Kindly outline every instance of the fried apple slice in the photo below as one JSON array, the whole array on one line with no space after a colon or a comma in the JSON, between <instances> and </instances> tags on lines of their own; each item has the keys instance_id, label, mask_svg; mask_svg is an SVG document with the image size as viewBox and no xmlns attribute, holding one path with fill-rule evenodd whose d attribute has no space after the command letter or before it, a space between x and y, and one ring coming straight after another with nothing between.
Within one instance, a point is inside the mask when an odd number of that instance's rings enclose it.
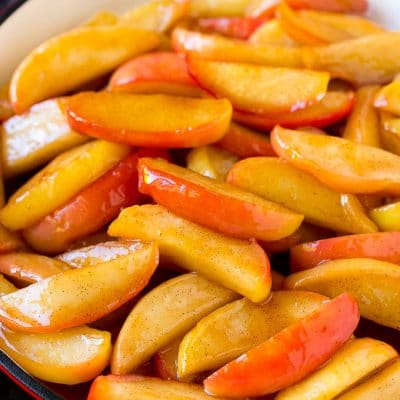
<instances>
[{"instance_id":1,"label":"fried apple slice","mask_svg":"<svg viewBox=\"0 0 400 400\"><path fill-rule=\"evenodd\" d=\"M268 113L279 113L292 111L319 100L326 94L330 74L318 72L301 70L269 67L246 64L239 64L202 60L189 56L188 63L189 71L202 87L219 97L226 97L231 101L235 109L259 114Z\"/></svg>"},{"instance_id":2,"label":"fried apple slice","mask_svg":"<svg viewBox=\"0 0 400 400\"><path fill-rule=\"evenodd\" d=\"M144 194L149 195L159 204L166 207L174 213L191 221L227 235L242 238L254 238L262 240L277 240L290 235L299 227L303 219L302 215L293 212L277 204L270 202L250 193L237 188L227 183L216 181L160 159L141 158L138 166L139 178L139 191Z\"/></svg>"},{"instance_id":3,"label":"fried apple slice","mask_svg":"<svg viewBox=\"0 0 400 400\"><path fill-rule=\"evenodd\" d=\"M5 178L9 178L22 173L27 172L51 160L64 151L89 140L89 137L74 132L68 125L65 109L66 105L66 98L60 98L46 101L36 104L23 114L14 116L5 122L0 129L1 133L2 165Z\"/></svg>"},{"instance_id":4,"label":"fried apple slice","mask_svg":"<svg viewBox=\"0 0 400 400\"><path fill-rule=\"evenodd\" d=\"M367 194L372 193L394 195L400 194L400 157L378 148L354 143L338 137L317 135L275 127L271 135L272 146L279 156L288 161L294 166L311 174L335 190L345 193Z\"/></svg>"},{"instance_id":5,"label":"fried apple slice","mask_svg":"<svg viewBox=\"0 0 400 400\"><path fill-rule=\"evenodd\" d=\"M129 154L130 149L126 146L103 141L94 141L65 152L57 157L13 194L8 201L5 207L0 210L0 222L11 230L24 229L35 223L62 205L86 186L98 178L123 158Z\"/></svg>"},{"instance_id":6,"label":"fried apple slice","mask_svg":"<svg viewBox=\"0 0 400 400\"><path fill-rule=\"evenodd\" d=\"M119 217L109 226L109 235L130 238L141 238L145 240L155 240L158 244L161 256L166 258L178 266L202 274L209 279L239 293L255 302L263 302L270 294L271 282L269 260L262 248L255 242L228 237L179 217L166 210L164 207L156 205L132 206L122 211Z\"/></svg>"},{"instance_id":7,"label":"fried apple slice","mask_svg":"<svg viewBox=\"0 0 400 400\"><path fill-rule=\"evenodd\" d=\"M158 249L154 243L138 242L133 242L127 254L114 260L86 268L69 270L48 278L0 298L0 321L10 328L18 331L39 333L52 332L92 322L111 312L132 298L146 286L158 263Z\"/></svg>"},{"instance_id":8,"label":"fried apple slice","mask_svg":"<svg viewBox=\"0 0 400 400\"><path fill-rule=\"evenodd\" d=\"M122 375L135 371L138 367L146 362L157 352L181 336L190 329L205 316L216 309L238 297L235 293L209 281L196 274L185 274L163 283L144 296L132 310L121 329L115 344L111 365L112 373Z\"/></svg>"},{"instance_id":9,"label":"fried apple slice","mask_svg":"<svg viewBox=\"0 0 400 400\"><path fill-rule=\"evenodd\" d=\"M347 343L340 349L333 356L323 367L297 384L283 390L276 396L276 400L296 400L302 397L308 400L313 400L332 399L351 387L364 378L368 378L371 374L396 359L398 355L394 348L383 342L369 338L353 339Z\"/></svg>"},{"instance_id":10,"label":"fried apple slice","mask_svg":"<svg viewBox=\"0 0 400 400\"><path fill-rule=\"evenodd\" d=\"M353 195L341 194L329 188L310 175L295 168L287 162L279 158L255 157L240 161L233 167L228 175L227 181L237 186L303 214L306 221L315 225L341 232L354 233L369 233L378 231L376 227L366 214L359 200ZM299 131L299 135L304 134Z\"/></svg>"},{"instance_id":11,"label":"fried apple slice","mask_svg":"<svg viewBox=\"0 0 400 400\"><path fill-rule=\"evenodd\" d=\"M14 110L19 113L24 111L32 105L48 98L65 94L85 83L110 71L132 57L155 48L160 44L159 36L153 32L132 28L118 24L109 26L93 26L80 28L63 34L49 40L38 47L24 59L14 73L10 85L10 97Z\"/></svg>"},{"instance_id":12,"label":"fried apple slice","mask_svg":"<svg viewBox=\"0 0 400 400\"><path fill-rule=\"evenodd\" d=\"M383 325L400 330L400 311L398 306L400 299L400 293L398 289L400 280L400 267L394 264L378 260L366 258L353 258L328 261L314 268L290 275L286 280L285 285L286 289L307 290L314 291L331 297L347 291L357 299L362 316Z\"/></svg>"},{"instance_id":13,"label":"fried apple slice","mask_svg":"<svg viewBox=\"0 0 400 400\"><path fill-rule=\"evenodd\" d=\"M237 397L244 396L260 396L275 392L296 383L323 365L351 336L359 321L359 313L356 300L350 295L345 293L324 304L319 309L284 329L263 343L254 348L215 372L204 381L205 389L207 393L214 395Z\"/></svg>"},{"instance_id":14,"label":"fried apple slice","mask_svg":"<svg viewBox=\"0 0 400 400\"><path fill-rule=\"evenodd\" d=\"M179 347L178 364L178 378L186 378L204 371L215 370L268 339L286 327L319 309L328 298L311 292L279 291L273 292L270 299L262 305L257 305L246 299L241 299L228 304L213 312L204 318L190 331L184 337Z\"/></svg>"},{"instance_id":15,"label":"fried apple slice","mask_svg":"<svg viewBox=\"0 0 400 400\"><path fill-rule=\"evenodd\" d=\"M215 142L222 138L228 128L231 119L232 107L226 99L214 99L208 98L200 99L159 95L147 95L147 96L113 92L105 92L91 93L80 93L70 98L68 109L68 119L71 126L78 131L95 137L136 146L167 148L179 148L195 147Z\"/></svg>"}]
</instances>

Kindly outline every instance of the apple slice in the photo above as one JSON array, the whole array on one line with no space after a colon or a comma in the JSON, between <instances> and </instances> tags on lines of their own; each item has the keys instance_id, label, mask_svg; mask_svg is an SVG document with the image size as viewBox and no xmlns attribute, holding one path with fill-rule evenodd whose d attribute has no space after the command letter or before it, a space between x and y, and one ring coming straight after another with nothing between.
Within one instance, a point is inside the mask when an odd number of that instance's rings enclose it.
<instances>
[{"instance_id":1,"label":"apple slice","mask_svg":"<svg viewBox=\"0 0 400 400\"><path fill-rule=\"evenodd\" d=\"M162 400L212 400L215 398L206 394L202 386L193 384L189 384L171 381L166 381L158 378L133 375L123 376L110 375L106 376L98 376L92 384L87 400L107 400L119 398L126 400L148 400L159 399L162 393ZM221 400L229 400L225 398L218 398Z\"/></svg>"},{"instance_id":2,"label":"apple slice","mask_svg":"<svg viewBox=\"0 0 400 400\"><path fill-rule=\"evenodd\" d=\"M187 157L187 168L201 175L224 182L227 175L232 166L238 161L238 157L227 151L213 146L203 146L191 150Z\"/></svg>"},{"instance_id":3,"label":"apple slice","mask_svg":"<svg viewBox=\"0 0 400 400\"><path fill-rule=\"evenodd\" d=\"M396 80L384 87L377 93L375 98L374 105L380 109L400 116L400 81Z\"/></svg>"},{"instance_id":4,"label":"apple slice","mask_svg":"<svg viewBox=\"0 0 400 400\"><path fill-rule=\"evenodd\" d=\"M399 247L400 241L400 232L380 232L376 233L342 236L336 237L305 243L292 247L290 251L291 263L291 267L292 271L298 271L311 268L329 260L349 258L372 258L390 262L396 264L400 264L400 251Z\"/></svg>"},{"instance_id":5,"label":"apple slice","mask_svg":"<svg viewBox=\"0 0 400 400\"><path fill-rule=\"evenodd\" d=\"M229 62L258 64L278 67L303 68L302 49L271 46L256 46L244 41L230 39L215 35L198 32L189 29L184 26L178 26L172 33L173 48L178 52L182 52L194 55L204 59Z\"/></svg>"},{"instance_id":6,"label":"apple slice","mask_svg":"<svg viewBox=\"0 0 400 400\"><path fill-rule=\"evenodd\" d=\"M112 373L123 375L135 371L138 367L146 362L156 353L191 329L198 321L211 312L238 297L235 293L209 281L196 274L185 274L165 282L144 296L132 310L121 329L115 344L111 365Z\"/></svg>"},{"instance_id":7,"label":"apple slice","mask_svg":"<svg viewBox=\"0 0 400 400\"><path fill-rule=\"evenodd\" d=\"M303 318L307 315L319 309L328 298L315 293L295 291L279 291L273 293L269 300L261 305L257 305L246 299L240 299L224 306L213 312L204 318L190 331L184 337L179 347L178 366L178 378L186 378L204 371L213 370L222 366L254 347L260 344L291 324Z\"/></svg>"},{"instance_id":8,"label":"apple slice","mask_svg":"<svg viewBox=\"0 0 400 400\"><path fill-rule=\"evenodd\" d=\"M110 71L128 59L157 47L160 42L159 36L155 33L118 24L109 26L92 26L77 29L52 38L35 49L26 57L15 71L10 84L10 97L14 110L19 113L24 111L33 104L51 97L65 94L85 83Z\"/></svg>"},{"instance_id":9,"label":"apple slice","mask_svg":"<svg viewBox=\"0 0 400 400\"><path fill-rule=\"evenodd\" d=\"M400 266L383 261L367 258L353 258L351 259L342 259L329 261L314 268L293 274L288 277L285 283L286 289L309 290L332 297L346 291L352 294L358 301L362 316L383 325L400 330L400 311L398 306L400 299L400 291L398 290L400 282Z\"/></svg>"},{"instance_id":10,"label":"apple slice","mask_svg":"<svg viewBox=\"0 0 400 400\"><path fill-rule=\"evenodd\" d=\"M0 296L2 296L13 292L17 290L17 288L5 278L4 277L1 273L0 276Z\"/></svg>"},{"instance_id":11,"label":"apple slice","mask_svg":"<svg viewBox=\"0 0 400 400\"><path fill-rule=\"evenodd\" d=\"M400 69L400 32L385 32L370 35L363 37L344 41L320 47L312 47L303 49L303 60L306 68L327 71L334 77L343 79L351 82L359 86L373 84L383 84L391 81Z\"/></svg>"},{"instance_id":12,"label":"apple slice","mask_svg":"<svg viewBox=\"0 0 400 400\"><path fill-rule=\"evenodd\" d=\"M371 85L369 86L365 86L357 90L355 106L347 121L342 137L353 142L376 147L380 147L380 125L379 114L374 107L374 99L380 87Z\"/></svg>"},{"instance_id":13,"label":"apple slice","mask_svg":"<svg viewBox=\"0 0 400 400\"><path fill-rule=\"evenodd\" d=\"M359 314L357 303L351 295L345 293L322 305L320 309L310 314L279 332L269 339L218 370L206 379L204 383L206 392L213 395L237 397L244 396L260 396L275 392L296 383L323 365L352 335L359 321Z\"/></svg>"},{"instance_id":14,"label":"apple slice","mask_svg":"<svg viewBox=\"0 0 400 400\"><path fill-rule=\"evenodd\" d=\"M281 23L276 19L274 19L265 23L254 32L249 38L249 42L255 45L262 46L292 47L298 47L299 45L291 36L287 34L283 28Z\"/></svg>"},{"instance_id":15,"label":"apple slice","mask_svg":"<svg viewBox=\"0 0 400 400\"><path fill-rule=\"evenodd\" d=\"M296 110L321 99L326 93L329 80L329 74L321 72L261 66L246 64L236 64L224 62L210 61L189 57L188 62L189 71L202 87L219 97L226 97L231 101L235 109L261 114L266 113L281 113Z\"/></svg>"},{"instance_id":16,"label":"apple slice","mask_svg":"<svg viewBox=\"0 0 400 400\"><path fill-rule=\"evenodd\" d=\"M331 136L324 136L284 129L278 126L271 133L271 140L274 149L280 157L287 160L294 166L311 174L335 190L345 193L367 194L372 193L394 195L400 195L400 157L381 149L351 142L345 139Z\"/></svg>"},{"instance_id":17,"label":"apple slice","mask_svg":"<svg viewBox=\"0 0 400 400\"><path fill-rule=\"evenodd\" d=\"M323 128L336 123L340 121L350 114L353 108L355 101L354 92L347 92L338 91L336 92L328 92L321 100L306 107L287 113L266 113L262 114L250 113L236 110L233 115L234 120L248 126L262 130L272 130L277 124L288 128L295 128L308 126L319 127Z\"/></svg>"},{"instance_id":18,"label":"apple slice","mask_svg":"<svg viewBox=\"0 0 400 400\"><path fill-rule=\"evenodd\" d=\"M2 159L2 163L4 175L7 178L32 170L41 165L51 160L62 152L90 140L87 136L81 135L71 130L68 124L65 110L67 98L59 98L45 101L34 105L22 115L17 115L4 122L1 128Z\"/></svg>"},{"instance_id":19,"label":"apple slice","mask_svg":"<svg viewBox=\"0 0 400 400\"><path fill-rule=\"evenodd\" d=\"M378 231L376 225L369 219L357 197L353 195L341 194L326 186L312 176L294 167L284 160L271 157L255 157L240 161L233 167L228 175L227 181L232 184L275 202L304 215L305 221L315 225L341 232L354 233L369 233ZM301 132L296 133L301 136Z\"/></svg>"},{"instance_id":20,"label":"apple slice","mask_svg":"<svg viewBox=\"0 0 400 400\"><path fill-rule=\"evenodd\" d=\"M300 398L305 398L309 400L333 399L358 382L365 378L369 378L370 374L378 370L398 357L396 350L384 342L368 338L350 340L320 369L297 384L281 391L275 398L277 400L296 400Z\"/></svg>"},{"instance_id":21,"label":"apple slice","mask_svg":"<svg viewBox=\"0 0 400 400\"><path fill-rule=\"evenodd\" d=\"M387 399L396 399L396 398L400 392L400 360L399 360L370 377L362 383L354 388L337 397L337 400L351 400L358 399L356 400Z\"/></svg>"},{"instance_id":22,"label":"apple slice","mask_svg":"<svg viewBox=\"0 0 400 400\"><path fill-rule=\"evenodd\" d=\"M179 217L171 213L162 206L155 205L132 206L122 211L120 215L109 227L109 235L127 238L138 238L157 241L161 255L179 267L202 274L211 280L237 292L255 302L262 302L267 298L270 292L271 284L270 268L268 258L260 246L253 241L231 238L218 233Z\"/></svg>"},{"instance_id":23,"label":"apple slice","mask_svg":"<svg viewBox=\"0 0 400 400\"><path fill-rule=\"evenodd\" d=\"M127 254L110 261L98 264L94 266L80 269L72 269L48 278L0 298L0 321L10 328L18 331L35 332L51 332L92 322L113 311L136 295L146 286L158 263L158 253L157 246L153 243L133 242Z\"/></svg>"},{"instance_id":24,"label":"apple slice","mask_svg":"<svg viewBox=\"0 0 400 400\"><path fill-rule=\"evenodd\" d=\"M144 194L149 195L158 203L178 215L191 221L227 235L242 238L254 238L262 240L277 240L290 235L299 227L303 219L302 215L293 212L277 204L270 202L248 192L244 191L224 182L219 182L160 159L141 158L138 166L139 178L139 191Z\"/></svg>"},{"instance_id":25,"label":"apple slice","mask_svg":"<svg viewBox=\"0 0 400 400\"><path fill-rule=\"evenodd\" d=\"M177 148L195 147L215 142L222 138L228 128L231 118L232 108L229 102L225 99L218 100L209 98L199 99L158 95L138 95L123 93L110 93L106 92L92 93L88 92L72 96L69 101L68 114L69 122L73 129L92 136L136 146L167 148Z\"/></svg>"},{"instance_id":26,"label":"apple slice","mask_svg":"<svg viewBox=\"0 0 400 400\"><path fill-rule=\"evenodd\" d=\"M12 107L12 105L9 98L9 84L5 84L7 85L0 86L0 122L5 120L11 117L14 113Z\"/></svg>"},{"instance_id":27,"label":"apple slice","mask_svg":"<svg viewBox=\"0 0 400 400\"><path fill-rule=\"evenodd\" d=\"M9 199L5 207L0 210L0 222L11 230L24 229L35 223L65 203L89 184L98 178L122 159L128 155L130 151L129 147L104 141L94 141L63 153L57 157L15 192Z\"/></svg>"},{"instance_id":28,"label":"apple slice","mask_svg":"<svg viewBox=\"0 0 400 400\"><path fill-rule=\"evenodd\" d=\"M179 54L168 52L156 52L137 57L123 65L115 71L111 78L109 87L112 91L149 94L156 93L161 93L182 96L198 97L202 95L203 91L198 86L194 79L189 75L185 58Z\"/></svg>"}]
</instances>

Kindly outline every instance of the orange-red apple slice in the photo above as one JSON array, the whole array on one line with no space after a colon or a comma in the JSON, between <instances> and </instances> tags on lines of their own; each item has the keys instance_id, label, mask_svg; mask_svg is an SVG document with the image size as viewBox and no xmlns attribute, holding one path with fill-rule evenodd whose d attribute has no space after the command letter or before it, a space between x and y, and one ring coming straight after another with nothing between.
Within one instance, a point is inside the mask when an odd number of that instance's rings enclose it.
<instances>
[{"instance_id":1,"label":"orange-red apple slice","mask_svg":"<svg viewBox=\"0 0 400 400\"><path fill-rule=\"evenodd\" d=\"M215 142L222 138L229 126L232 110L230 103L225 99L199 99L158 95L138 95L123 93L98 92L100 93L84 93L71 97L69 101L68 116L70 125L79 132L117 142L124 143L134 146L169 148L180 147L195 147Z\"/></svg>"}]
</instances>

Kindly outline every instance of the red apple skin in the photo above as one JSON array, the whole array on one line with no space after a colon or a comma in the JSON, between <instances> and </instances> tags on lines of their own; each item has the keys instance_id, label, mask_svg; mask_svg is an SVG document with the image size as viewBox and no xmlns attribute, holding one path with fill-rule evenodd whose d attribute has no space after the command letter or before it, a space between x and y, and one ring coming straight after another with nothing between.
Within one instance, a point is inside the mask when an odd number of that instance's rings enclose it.
<instances>
[{"instance_id":1,"label":"red apple skin","mask_svg":"<svg viewBox=\"0 0 400 400\"><path fill-rule=\"evenodd\" d=\"M350 294L344 293L322 305L321 309L307 316L301 320L283 330L262 344L254 348L215 372L204 381L205 390L210 395L232 397L259 396L270 394L296 383L323 365L351 336L358 324L360 316L356 300Z\"/></svg>"}]
</instances>

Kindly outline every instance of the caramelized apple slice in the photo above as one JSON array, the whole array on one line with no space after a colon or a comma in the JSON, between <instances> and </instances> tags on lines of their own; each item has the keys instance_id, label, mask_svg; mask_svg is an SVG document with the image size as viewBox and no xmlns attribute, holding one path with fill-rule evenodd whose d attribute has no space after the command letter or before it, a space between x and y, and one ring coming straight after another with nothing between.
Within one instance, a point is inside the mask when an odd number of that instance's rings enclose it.
<instances>
[{"instance_id":1,"label":"caramelized apple slice","mask_svg":"<svg viewBox=\"0 0 400 400\"><path fill-rule=\"evenodd\" d=\"M158 35L153 32L131 28L120 24L108 26L90 26L71 31L51 39L44 43L27 56L14 73L10 86L10 95L14 110L19 113L25 110L33 104L51 97L65 94L85 83L112 70L123 62L134 56L157 47L160 42Z\"/></svg>"},{"instance_id":2,"label":"caramelized apple slice","mask_svg":"<svg viewBox=\"0 0 400 400\"><path fill-rule=\"evenodd\" d=\"M394 348L383 342L377 340L366 338L351 340L340 349L333 356L322 368L306 378L301 382L282 391L276 396L275 400L294 400L302 397L308 400L336 399L336 396L348 389L364 378L368 378L370 374L378 370L398 357L398 355Z\"/></svg>"},{"instance_id":3,"label":"caramelized apple slice","mask_svg":"<svg viewBox=\"0 0 400 400\"><path fill-rule=\"evenodd\" d=\"M95 180L122 159L129 154L129 147L103 141L94 141L68 151L60 155L15 192L9 199L5 207L0 210L0 222L10 229L14 230L26 228L36 222L62 205L86 186Z\"/></svg>"},{"instance_id":4,"label":"caramelized apple slice","mask_svg":"<svg viewBox=\"0 0 400 400\"><path fill-rule=\"evenodd\" d=\"M148 360L157 352L192 328L198 321L211 312L238 297L234 292L219 286L196 274L185 274L163 283L144 296L132 310L121 329L115 344L111 366L112 373L123 375L133 371Z\"/></svg>"},{"instance_id":5,"label":"caramelized apple slice","mask_svg":"<svg viewBox=\"0 0 400 400\"><path fill-rule=\"evenodd\" d=\"M18 331L35 332L53 332L63 329L76 326L94 321L111 312L132 298L144 288L152 275L158 263L158 253L157 246L153 243L133 242L128 253L111 261L80 269L72 269L48 278L0 298L0 321L10 328Z\"/></svg>"},{"instance_id":6,"label":"caramelized apple slice","mask_svg":"<svg viewBox=\"0 0 400 400\"><path fill-rule=\"evenodd\" d=\"M353 195L341 194L326 186L309 174L295 168L287 162L279 158L256 157L239 161L231 170L226 181L230 183L303 214L306 221L318 226L341 232L356 233L369 233L377 231L376 225L369 219L357 197Z\"/></svg>"},{"instance_id":7,"label":"caramelized apple slice","mask_svg":"<svg viewBox=\"0 0 400 400\"><path fill-rule=\"evenodd\" d=\"M155 240L158 244L161 256L167 258L179 267L197 272L218 283L247 297L254 302L262 302L267 298L270 292L271 284L269 261L261 247L255 242L228 237L174 215L161 206L155 205L146 205L144 206L134 206L123 210L119 217L109 226L109 234L113 236L119 236L127 238L141 238L147 240Z\"/></svg>"},{"instance_id":8,"label":"caramelized apple slice","mask_svg":"<svg viewBox=\"0 0 400 400\"><path fill-rule=\"evenodd\" d=\"M269 339L218 370L206 379L204 383L206 392L214 395L238 397L243 396L260 396L272 393L287 387L299 381L323 365L350 337L359 323L359 314L357 303L351 295L345 293L322 305L320 309L310 314L279 332Z\"/></svg>"},{"instance_id":9,"label":"caramelized apple slice","mask_svg":"<svg viewBox=\"0 0 400 400\"><path fill-rule=\"evenodd\" d=\"M281 157L287 160L297 168L301 169L313 175L322 182L336 190L346 193L368 194L372 193L394 195L400 194L400 157L378 148L354 143L338 137L318 135L290 130L276 127L271 134L273 148Z\"/></svg>"},{"instance_id":10,"label":"caramelized apple slice","mask_svg":"<svg viewBox=\"0 0 400 400\"><path fill-rule=\"evenodd\" d=\"M133 146L156 147L164 148L195 147L215 142L222 138L229 126L232 110L230 103L225 99L218 100L209 98L199 99L158 95L150 95L146 96L122 93L115 93L100 92L98 93L84 93L71 97L69 101L68 116L70 125L79 132L117 142L125 143Z\"/></svg>"},{"instance_id":11,"label":"caramelized apple slice","mask_svg":"<svg viewBox=\"0 0 400 400\"><path fill-rule=\"evenodd\" d=\"M314 268L293 274L286 279L285 287L289 289L310 290L332 297L346 291L352 294L358 301L362 316L376 322L400 330L400 311L398 305L400 298L400 293L398 289L400 280L400 267L394 264L369 258L353 258L329 261Z\"/></svg>"},{"instance_id":12,"label":"caramelized apple slice","mask_svg":"<svg viewBox=\"0 0 400 400\"><path fill-rule=\"evenodd\" d=\"M238 300L224 306L213 312L201 320L184 338L179 346L178 367L178 378L184 378L204 371L213 370L222 366L254 347L260 344L288 326L320 308L327 298L316 293L291 291L273 292L271 297L265 304L257 305L245 299Z\"/></svg>"},{"instance_id":13,"label":"caramelized apple slice","mask_svg":"<svg viewBox=\"0 0 400 400\"><path fill-rule=\"evenodd\" d=\"M318 72L301 70L268 67L245 64L238 64L210 61L190 57L188 61L189 71L199 83L203 87L219 97L225 97L229 99L235 108L244 111L252 112L257 114L287 112L298 108L302 108L306 105L321 99L326 92L330 74Z\"/></svg>"},{"instance_id":14,"label":"caramelized apple slice","mask_svg":"<svg viewBox=\"0 0 400 400\"><path fill-rule=\"evenodd\" d=\"M65 110L66 102L66 98L59 98L45 101L34 105L28 111L21 115L17 115L4 122L1 128L1 135L2 163L4 175L7 178L29 171L51 160L64 151L89 140L91 138L79 134L71 130L68 124Z\"/></svg>"}]
</instances>

